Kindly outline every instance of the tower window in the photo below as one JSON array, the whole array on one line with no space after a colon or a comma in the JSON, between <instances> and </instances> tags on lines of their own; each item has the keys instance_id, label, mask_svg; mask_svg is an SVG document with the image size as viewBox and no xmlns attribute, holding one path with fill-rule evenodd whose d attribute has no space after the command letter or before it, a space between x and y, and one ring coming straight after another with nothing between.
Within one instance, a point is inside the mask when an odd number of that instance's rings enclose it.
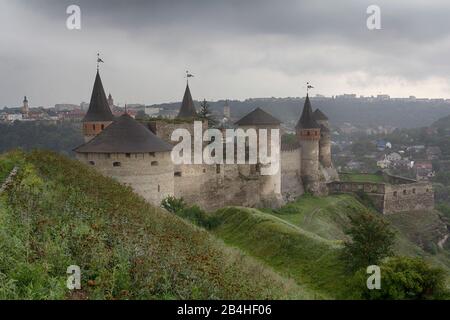
<instances>
[{"instance_id":1,"label":"tower window","mask_svg":"<svg viewBox=\"0 0 450 320\"><path fill-rule=\"evenodd\" d=\"M114 162L113 165L113 167L121 167L121 162Z\"/></svg>"},{"instance_id":2,"label":"tower window","mask_svg":"<svg viewBox=\"0 0 450 320\"><path fill-rule=\"evenodd\" d=\"M159 165L158 161L152 161L151 164L151 166L158 166Z\"/></svg>"},{"instance_id":3,"label":"tower window","mask_svg":"<svg viewBox=\"0 0 450 320\"><path fill-rule=\"evenodd\" d=\"M97 129L96 128L94 123L92 126L93 130Z\"/></svg>"},{"instance_id":4,"label":"tower window","mask_svg":"<svg viewBox=\"0 0 450 320\"><path fill-rule=\"evenodd\" d=\"M182 173L180 172L175 172L174 175L176 177L181 177L182 175Z\"/></svg>"},{"instance_id":5,"label":"tower window","mask_svg":"<svg viewBox=\"0 0 450 320\"><path fill-rule=\"evenodd\" d=\"M93 161L89 161L89 164L93 166L95 166L95 162Z\"/></svg>"},{"instance_id":6,"label":"tower window","mask_svg":"<svg viewBox=\"0 0 450 320\"><path fill-rule=\"evenodd\" d=\"M414 187L412 190L413 195L414 194L416 193L416 189Z\"/></svg>"},{"instance_id":7,"label":"tower window","mask_svg":"<svg viewBox=\"0 0 450 320\"><path fill-rule=\"evenodd\" d=\"M220 174L221 170L220 165L216 165L216 174Z\"/></svg>"},{"instance_id":8,"label":"tower window","mask_svg":"<svg viewBox=\"0 0 450 320\"><path fill-rule=\"evenodd\" d=\"M101 130L104 130L105 126L103 123L101 126Z\"/></svg>"},{"instance_id":9,"label":"tower window","mask_svg":"<svg viewBox=\"0 0 450 320\"><path fill-rule=\"evenodd\" d=\"M407 194L407 190L403 190L403 194L406 195Z\"/></svg>"},{"instance_id":10,"label":"tower window","mask_svg":"<svg viewBox=\"0 0 450 320\"><path fill-rule=\"evenodd\" d=\"M131 154L130 153L126 153L126 157L129 158L131 157Z\"/></svg>"},{"instance_id":11,"label":"tower window","mask_svg":"<svg viewBox=\"0 0 450 320\"><path fill-rule=\"evenodd\" d=\"M159 184L158 186L158 192L162 191L161 190L161 188Z\"/></svg>"},{"instance_id":12,"label":"tower window","mask_svg":"<svg viewBox=\"0 0 450 320\"><path fill-rule=\"evenodd\" d=\"M149 154L151 157L155 157L155 153L154 152L150 152Z\"/></svg>"},{"instance_id":13,"label":"tower window","mask_svg":"<svg viewBox=\"0 0 450 320\"><path fill-rule=\"evenodd\" d=\"M393 195L395 196L393 197L397 197L397 191L394 191Z\"/></svg>"}]
</instances>

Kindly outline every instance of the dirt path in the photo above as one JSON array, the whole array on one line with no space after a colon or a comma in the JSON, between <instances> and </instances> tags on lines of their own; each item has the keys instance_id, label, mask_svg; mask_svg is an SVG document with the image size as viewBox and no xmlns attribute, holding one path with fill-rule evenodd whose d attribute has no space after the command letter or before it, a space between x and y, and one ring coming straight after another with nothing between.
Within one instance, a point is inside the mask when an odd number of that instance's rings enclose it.
<instances>
[{"instance_id":1,"label":"dirt path","mask_svg":"<svg viewBox=\"0 0 450 320\"><path fill-rule=\"evenodd\" d=\"M445 243L449 237L449 234L446 234L441 240L439 240L438 245L442 250Z\"/></svg>"},{"instance_id":2,"label":"dirt path","mask_svg":"<svg viewBox=\"0 0 450 320\"><path fill-rule=\"evenodd\" d=\"M14 167L11 171L10 173L3 183L0 187L0 194L7 188L12 181L15 175L16 175L19 168L18 167Z\"/></svg>"}]
</instances>

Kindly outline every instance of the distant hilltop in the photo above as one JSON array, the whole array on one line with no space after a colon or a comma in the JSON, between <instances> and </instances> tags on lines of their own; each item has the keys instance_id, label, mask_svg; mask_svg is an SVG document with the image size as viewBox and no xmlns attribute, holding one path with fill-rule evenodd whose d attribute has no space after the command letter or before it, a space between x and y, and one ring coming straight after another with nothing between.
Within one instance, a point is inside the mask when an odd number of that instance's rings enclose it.
<instances>
[{"instance_id":1,"label":"distant hilltop","mask_svg":"<svg viewBox=\"0 0 450 320\"><path fill-rule=\"evenodd\" d=\"M383 125L401 128L409 128L429 126L440 118L450 115L450 99L420 99L412 96L407 98L391 98L386 95L380 95L376 97L363 97L349 94L331 97L317 96L310 98L314 105L326 113L332 123L337 126L349 123L363 127L371 127ZM294 125L298 112L298 105L304 104L305 97L292 97L280 98L271 97L267 98L251 98L244 100L221 100L213 102L208 101L211 109L217 113L221 113L225 104L229 105L232 117L237 120L257 107L261 108L278 118L284 123ZM152 107L164 110L178 110L180 102L151 105ZM200 101L194 101L196 108L200 108Z\"/></svg>"},{"instance_id":2,"label":"distant hilltop","mask_svg":"<svg viewBox=\"0 0 450 320\"><path fill-rule=\"evenodd\" d=\"M398 128L410 128L430 126L440 119L450 115L450 99L437 99L417 98L413 96L406 98L392 98L388 95L380 95L368 97L354 94L344 94L331 97L327 97L320 95L316 95L310 99L316 106L325 112L334 126L338 127L348 123L364 128L382 126L388 126ZM265 98L250 98L243 100L232 99L213 101L208 101L211 110L219 118L223 116L223 111L225 106L229 107L232 120L237 120L258 107L275 116L289 127L295 126L295 120L298 114L298 105L304 104L305 97L287 97L283 98L267 97ZM145 104L128 104L128 109L132 112L148 109L145 113L155 116L160 115L164 117L170 117L176 115L182 101L149 105ZM62 112L74 108L79 105L65 104L57 104L53 108L38 108L42 111L51 110ZM20 114L22 107L4 109L0 114ZM80 103L79 110L88 110L89 103ZM195 109L199 110L202 99L194 100ZM30 107L30 111L38 109ZM116 109L124 109L118 107L114 105ZM83 118L80 113L79 118Z\"/></svg>"}]
</instances>

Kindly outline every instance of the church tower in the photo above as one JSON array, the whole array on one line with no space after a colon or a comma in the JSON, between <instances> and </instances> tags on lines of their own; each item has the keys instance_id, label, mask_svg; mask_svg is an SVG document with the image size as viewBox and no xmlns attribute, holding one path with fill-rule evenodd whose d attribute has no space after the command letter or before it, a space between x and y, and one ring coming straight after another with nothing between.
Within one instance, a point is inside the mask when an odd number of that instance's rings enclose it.
<instances>
[{"instance_id":1,"label":"church tower","mask_svg":"<svg viewBox=\"0 0 450 320\"><path fill-rule=\"evenodd\" d=\"M85 142L88 142L101 132L114 121L114 117L109 106L100 76L98 69L97 72L94 84L89 107L88 111L83 120L83 131Z\"/></svg>"},{"instance_id":2,"label":"church tower","mask_svg":"<svg viewBox=\"0 0 450 320\"><path fill-rule=\"evenodd\" d=\"M331 150L331 136L329 126L329 122L327 117L320 109L316 109L313 115L315 120L319 124L321 131L321 137L319 143L319 158L320 162L324 168L328 168L332 167Z\"/></svg>"},{"instance_id":3,"label":"church tower","mask_svg":"<svg viewBox=\"0 0 450 320\"><path fill-rule=\"evenodd\" d=\"M25 96L23 101L23 105L21 111L22 114L27 115L28 115L29 111L29 103L27 97Z\"/></svg>"},{"instance_id":4,"label":"church tower","mask_svg":"<svg viewBox=\"0 0 450 320\"><path fill-rule=\"evenodd\" d=\"M301 176L305 186L305 190L314 194L319 193L319 145L321 130L319 125L314 118L308 93L307 94L302 114L296 126L296 133L301 149Z\"/></svg>"},{"instance_id":5,"label":"church tower","mask_svg":"<svg viewBox=\"0 0 450 320\"><path fill-rule=\"evenodd\" d=\"M114 100L111 94L112 93L109 93L108 97L107 101L108 99L108 104L111 110L113 110L114 104Z\"/></svg>"}]
</instances>

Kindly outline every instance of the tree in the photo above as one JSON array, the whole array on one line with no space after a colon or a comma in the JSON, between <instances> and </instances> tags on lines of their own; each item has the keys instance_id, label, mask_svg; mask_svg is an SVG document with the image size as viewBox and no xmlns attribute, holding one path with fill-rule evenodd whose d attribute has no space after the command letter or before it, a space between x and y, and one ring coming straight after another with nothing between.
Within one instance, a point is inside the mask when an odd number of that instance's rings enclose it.
<instances>
[{"instance_id":1,"label":"tree","mask_svg":"<svg viewBox=\"0 0 450 320\"><path fill-rule=\"evenodd\" d=\"M362 268L366 268L370 265L379 264L381 260L392 255L392 247L394 243L395 235L390 229L388 223L380 218L368 212L363 212L354 216L349 216L351 227L344 232L352 239L344 242L344 248L341 257L347 267L351 272Z\"/></svg>"},{"instance_id":2,"label":"tree","mask_svg":"<svg viewBox=\"0 0 450 320\"><path fill-rule=\"evenodd\" d=\"M199 112L199 118L203 120L207 120L209 125L209 127L211 127L217 124L217 122L213 117L211 113L209 108L209 104L207 102L205 98L204 100L200 105L201 108Z\"/></svg>"},{"instance_id":3,"label":"tree","mask_svg":"<svg viewBox=\"0 0 450 320\"><path fill-rule=\"evenodd\" d=\"M367 275L365 270L358 271L354 278L354 285L359 298L375 300L381 299L385 300L396 299L448 299L449 295L445 285L445 273L442 269L430 266L427 262L420 258L400 257L394 257L384 262L380 265L381 275L381 288L378 290L368 290L366 284Z\"/></svg>"}]
</instances>

